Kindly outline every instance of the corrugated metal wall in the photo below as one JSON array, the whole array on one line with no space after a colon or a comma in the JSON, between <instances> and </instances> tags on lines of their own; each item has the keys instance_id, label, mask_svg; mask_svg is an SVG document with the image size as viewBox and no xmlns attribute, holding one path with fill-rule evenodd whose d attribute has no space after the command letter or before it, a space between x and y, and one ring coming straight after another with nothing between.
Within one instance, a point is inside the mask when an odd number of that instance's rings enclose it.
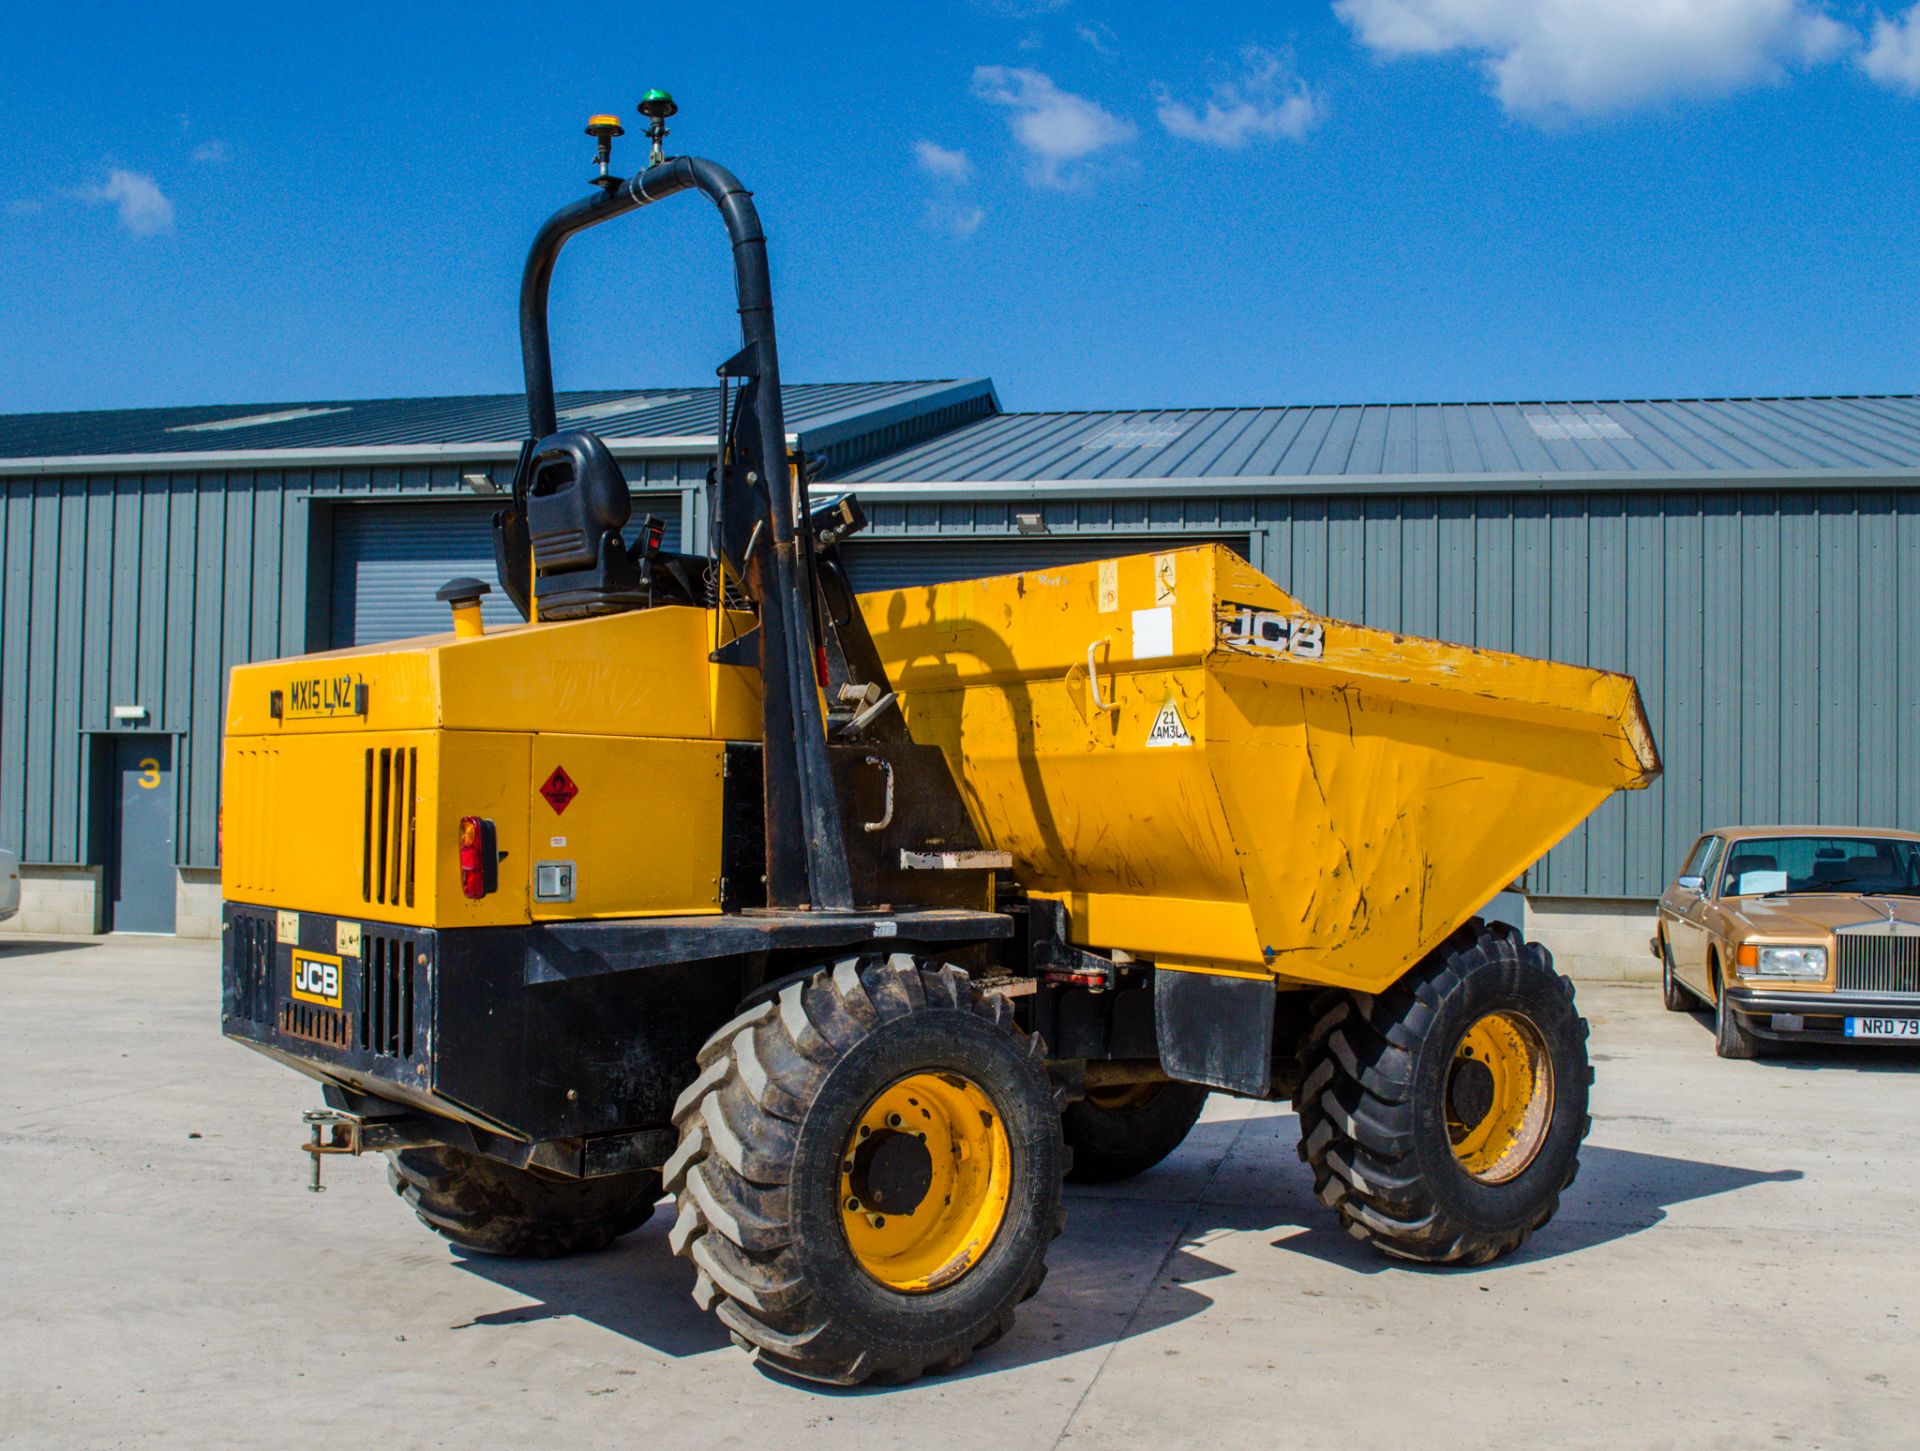
<instances>
[{"instance_id":1,"label":"corrugated metal wall","mask_svg":"<svg viewBox=\"0 0 1920 1451\"><path fill-rule=\"evenodd\" d=\"M330 510L355 501L397 496L467 496L461 474L486 468L503 478L512 462L482 459L428 467L131 474L4 479L0 531L0 840L34 865L97 862L105 843L90 839L89 732L109 731L113 705L142 705L150 712L139 730L176 733L177 851L181 866L215 866L219 757L226 674L234 664L326 646ZM668 489L705 479L706 459L628 460L623 466L634 485Z\"/></svg>"},{"instance_id":2,"label":"corrugated metal wall","mask_svg":"<svg viewBox=\"0 0 1920 1451\"><path fill-rule=\"evenodd\" d=\"M1669 770L1652 790L1615 798L1531 875L1533 891L1565 895L1652 896L1702 825L1776 818L1920 826L1920 489L1810 492L1616 492L1418 496L1176 495L1011 503L870 501L871 542L1008 538L1018 513L1041 512L1053 539L1113 537L1123 550L1191 536L1249 536L1254 563L1317 609L1380 626L1628 671L1638 676ZM322 644L329 625L329 525L340 505L381 497L461 493L461 473L502 461L422 468L6 479L0 536L0 839L35 864L88 860L85 731L108 730L112 704L146 705L151 729L184 732L178 768L180 861L212 866L222 693L231 665ZM703 479L705 459L628 464L635 486L668 489Z\"/></svg>"}]
</instances>

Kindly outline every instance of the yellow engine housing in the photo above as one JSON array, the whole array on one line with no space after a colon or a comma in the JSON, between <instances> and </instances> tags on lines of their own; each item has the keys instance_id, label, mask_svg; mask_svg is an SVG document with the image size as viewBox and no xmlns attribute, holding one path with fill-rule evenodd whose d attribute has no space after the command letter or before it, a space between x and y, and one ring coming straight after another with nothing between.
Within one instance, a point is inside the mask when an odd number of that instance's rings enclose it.
<instances>
[{"instance_id":1,"label":"yellow engine housing","mask_svg":"<svg viewBox=\"0 0 1920 1451\"><path fill-rule=\"evenodd\" d=\"M223 893L230 900L424 927L496 926L542 920L696 914L720 911L723 742L759 737L759 705L755 672L708 663L715 617L699 608L664 607L601 618L496 629L475 637L439 636L236 668L230 683L223 800ZM501 856L497 892L471 900L461 890L457 849L460 818L470 815L492 819ZM534 896L535 865L546 860L573 864L573 900L544 902ZM558 811L540 792L557 767L578 790Z\"/></svg>"}]
</instances>

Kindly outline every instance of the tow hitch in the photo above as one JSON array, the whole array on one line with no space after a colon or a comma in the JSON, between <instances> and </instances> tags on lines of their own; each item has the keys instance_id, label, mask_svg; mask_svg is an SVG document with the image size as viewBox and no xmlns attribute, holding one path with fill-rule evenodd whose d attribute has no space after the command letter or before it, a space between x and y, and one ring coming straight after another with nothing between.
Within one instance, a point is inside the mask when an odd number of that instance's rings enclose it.
<instances>
[{"instance_id":1,"label":"tow hitch","mask_svg":"<svg viewBox=\"0 0 1920 1451\"><path fill-rule=\"evenodd\" d=\"M323 1156L352 1155L440 1142L439 1135L417 1121L402 1118L370 1119L358 1114L326 1108L305 1111L301 1117L309 1132L309 1141L299 1147L311 1157L308 1190L315 1193L325 1192L322 1176Z\"/></svg>"}]
</instances>

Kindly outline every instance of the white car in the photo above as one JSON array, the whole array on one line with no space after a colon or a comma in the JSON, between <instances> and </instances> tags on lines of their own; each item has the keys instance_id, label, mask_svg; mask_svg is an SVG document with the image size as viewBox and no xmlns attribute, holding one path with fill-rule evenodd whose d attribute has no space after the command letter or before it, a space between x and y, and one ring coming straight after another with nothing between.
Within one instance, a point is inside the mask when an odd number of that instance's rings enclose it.
<instances>
[{"instance_id":1,"label":"white car","mask_svg":"<svg viewBox=\"0 0 1920 1451\"><path fill-rule=\"evenodd\" d=\"M19 909L20 895L19 862L17 852L0 847L0 922L13 917Z\"/></svg>"}]
</instances>

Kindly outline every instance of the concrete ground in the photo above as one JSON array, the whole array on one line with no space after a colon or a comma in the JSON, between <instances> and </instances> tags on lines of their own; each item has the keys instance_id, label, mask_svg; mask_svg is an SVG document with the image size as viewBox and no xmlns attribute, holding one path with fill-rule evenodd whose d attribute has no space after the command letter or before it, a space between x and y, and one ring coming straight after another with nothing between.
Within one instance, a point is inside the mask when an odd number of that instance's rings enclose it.
<instances>
[{"instance_id":1,"label":"concrete ground","mask_svg":"<svg viewBox=\"0 0 1920 1451\"><path fill-rule=\"evenodd\" d=\"M1919 1056L1806 1051L1746 1065L1716 1061L1705 1021L1662 1013L1656 991L1612 984L1582 989L1598 1062L1594 1131L1560 1216L1515 1258L1478 1271L1424 1272L1392 1265L1344 1237L1312 1197L1284 1109L1220 1099L1174 1159L1125 1186L1075 1194L1048 1282L1007 1339L958 1374L891 1391L831 1392L761 1374L689 1300L690 1272L666 1251L667 1212L607 1253L545 1265L460 1257L419 1227L388 1192L380 1159L332 1161L326 1195L306 1194L297 1114L319 1100L304 1081L217 1037L217 961L210 945L130 941L0 944L0 1442L20 1446L659 1447L1190 1447L1915 1445L1920 1436Z\"/></svg>"}]
</instances>

